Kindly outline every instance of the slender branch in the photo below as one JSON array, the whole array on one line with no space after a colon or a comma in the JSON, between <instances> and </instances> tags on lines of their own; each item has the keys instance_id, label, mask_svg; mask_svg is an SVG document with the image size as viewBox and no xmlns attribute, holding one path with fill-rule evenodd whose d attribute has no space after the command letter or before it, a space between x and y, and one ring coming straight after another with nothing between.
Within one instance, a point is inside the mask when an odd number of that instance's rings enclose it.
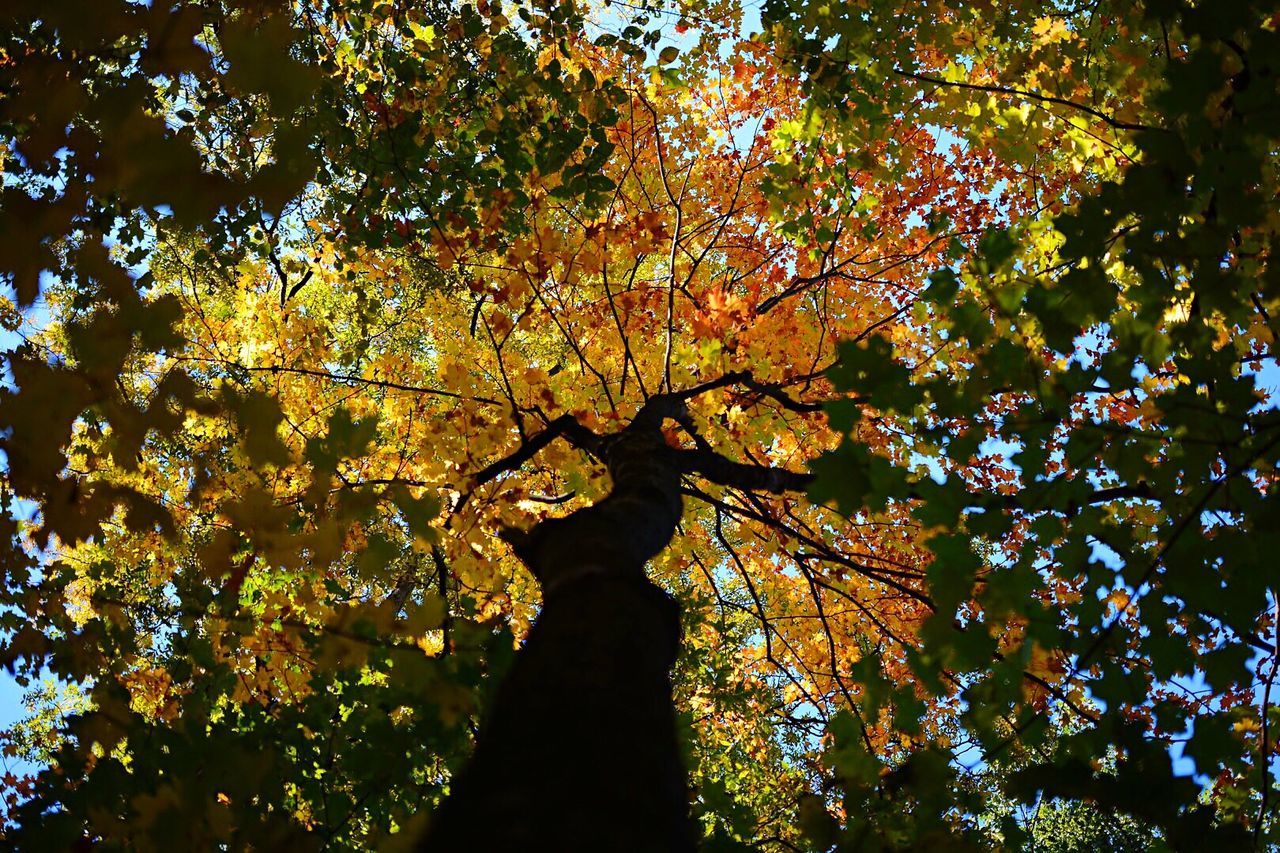
<instances>
[{"instance_id":1,"label":"slender branch","mask_svg":"<svg viewBox=\"0 0 1280 853\"><path fill-rule=\"evenodd\" d=\"M521 444L515 451L483 468L472 476L472 488L478 487L509 471L517 469L557 438L562 436L571 437L572 442L579 446L596 444L600 439L580 424L572 415L565 414L551 421L544 430Z\"/></svg>"},{"instance_id":2,"label":"slender branch","mask_svg":"<svg viewBox=\"0 0 1280 853\"><path fill-rule=\"evenodd\" d=\"M255 373L290 374L393 390L465 400L493 406L504 405L499 401L492 398L468 395L448 390L368 378L351 374L342 374L321 370L280 365L252 366L228 360L191 356L184 356L176 360L202 362L220 364L228 368Z\"/></svg>"},{"instance_id":3,"label":"slender branch","mask_svg":"<svg viewBox=\"0 0 1280 853\"><path fill-rule=\"evenodd\" d=\"M1142 131L1162 131L1166 129L1137 123L1126 122L1086 105L1066 99L1013 88L986 84L967 83L958 81L952 81L894 68L894 73L900 76L941 86L988 92L1059 105L1091 115L1116 129Z\"/></svg>"},{"instance_id":4,"label":"slender branch","mask_svg":"<svg viewBox=\"0 0 1280 853\"><path fill-rule=\"evenodd\" d=\"M796 400L786 394L777 386L758 382L748 376L741 379L741 384L760 396L767 397L778 403L784 408L794 412L808 413L822 411L826 401L807 402Z\"/></svg>"}]
</instances>

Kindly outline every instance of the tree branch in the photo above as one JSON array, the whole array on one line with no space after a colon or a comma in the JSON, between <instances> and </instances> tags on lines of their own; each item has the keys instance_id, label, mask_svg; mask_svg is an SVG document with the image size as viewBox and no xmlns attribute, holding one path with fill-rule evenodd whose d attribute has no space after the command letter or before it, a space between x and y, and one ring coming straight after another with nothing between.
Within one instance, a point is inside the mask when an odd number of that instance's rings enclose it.
<instances>
[{"instance_id":1,"label":"tree branch","mask_svg":"<svg viewBox=\"0 0 1280 853\"><path fill-rule=\"evenodd\" d=\"M721 454L703 449L674 450L677 468L683 473L697 475L717 484L746 491L780 494L788 492L804 492L813 479L813 474L795 472L784 469L732 461Z\"/></svg>"},{"instance_id":2,"label":"tree branch","mask_svg":"<svg viewBox=\"0 0 1280 853\"><path fill-rule=\"evenodd\" d=\"M1142 131L1163 131L1166 129L1137 123L1125 122L1084 104L1062 98L1001 86L952 81L894 68L894 73L904 77L941 86L988 92L1059 105L1089 114L1116 129Z\"/></svg>"},{"instance_id":3,"label":"tree branch","mask_svg":"<svg viewBox=\"0 0 1280 853\"><path fill-rule=\"evenodd\" d=\"M589 450L598 445L599 437L581 425L572 415L564 414L548 423L547 427L536 435L524 442L515 451L483 468L472 476L472 488L485 484L500 475L518 468L558 437L565 436L575 445Z\"/></svg>"}]
</instances>

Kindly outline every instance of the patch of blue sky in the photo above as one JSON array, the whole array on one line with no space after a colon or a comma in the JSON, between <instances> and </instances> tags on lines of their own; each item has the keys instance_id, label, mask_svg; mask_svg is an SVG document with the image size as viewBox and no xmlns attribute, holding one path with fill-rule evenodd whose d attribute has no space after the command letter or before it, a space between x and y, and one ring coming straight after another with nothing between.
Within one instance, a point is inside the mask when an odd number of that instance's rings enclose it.
<instances>
[{"instance_id":1,"label":"patch of blue sky","mask_svg":"<svg viewBox=\"0 0 1280 853\"><path fill-rule=\"evenodd\" d=\"M909 464L914 468L923 468L926 475L930 477L936 484L940 485L944 484L947 478L947 473L940 459L932 454L925 454L913 450L908 455Z\"/></svg>"}]
</instances>

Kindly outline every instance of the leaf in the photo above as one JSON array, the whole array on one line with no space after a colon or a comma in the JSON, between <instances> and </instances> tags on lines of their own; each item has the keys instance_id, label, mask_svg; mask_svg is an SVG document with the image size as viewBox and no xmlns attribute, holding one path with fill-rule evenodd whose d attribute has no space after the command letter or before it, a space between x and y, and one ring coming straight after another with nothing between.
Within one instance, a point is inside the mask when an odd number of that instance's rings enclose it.
<instances>
[{"instance_id":1,"label":"leaf","mask_svg":"<svg viewBox=\"0 0 1280 853\"><path fill-rule=\"evenodd\" d=\"M420 547L427 547L438 541L439 533L431 524L439 514L441 507L440 501L432 496L426 495L416 498L411 495L407 489L401 488L393 492L393 500L415 540Z\"/></svg>"},{"instance_id":2,"label":"leaf","mask_svg":"<svg viewBox=\"0 0 1280 853\"><path fill-rule=\"evenodd\" d=\"M292 454L279 435L279 428L284 418L277 401L262 392L251 392L242 395L229 389L224 392L223 402L236 417L240 432L240 440L250 461L256 464L268 464L283 465L292 461Z\"/></svg>"},{"instance_id":3,"label":"leaf","mask_svg":"<svg viewBox=\"0 0 1280 853\"><path fill-rule=\"evenodd\" d=\"M444 623L447 612L447 605L443 598L433 593L426 593L422 602L410 607L405 620L406 628L411 634L420 635L429 630L439 629Z\"/></svg>"}]
</instances>

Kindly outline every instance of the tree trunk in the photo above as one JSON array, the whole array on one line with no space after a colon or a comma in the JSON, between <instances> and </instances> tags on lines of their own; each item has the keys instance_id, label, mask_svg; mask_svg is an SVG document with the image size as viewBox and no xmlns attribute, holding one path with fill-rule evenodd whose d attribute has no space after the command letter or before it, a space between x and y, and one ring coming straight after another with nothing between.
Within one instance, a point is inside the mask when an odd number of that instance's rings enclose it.
<instances>
[{"instance_id":1,"label":"tree trunk","mask_svg":"<svg viewBox=\"0 0 1280 853\"><path fill-rule=\"evenodd\" d=\"M669 671L679 649L679 605L645 578L644 564L668 545L680 516L679 475L660 432L661 415L643 410L626 430L601 442L599 450L612 472L613 488L607 499L564 518L544 521L527 534L513 534L510 540L543 586L544 606L483 724L475 754L432 819L422 849L426 851L676 851L693 849L686 775L679 756Z\"/></svg>"}]
</instances>

